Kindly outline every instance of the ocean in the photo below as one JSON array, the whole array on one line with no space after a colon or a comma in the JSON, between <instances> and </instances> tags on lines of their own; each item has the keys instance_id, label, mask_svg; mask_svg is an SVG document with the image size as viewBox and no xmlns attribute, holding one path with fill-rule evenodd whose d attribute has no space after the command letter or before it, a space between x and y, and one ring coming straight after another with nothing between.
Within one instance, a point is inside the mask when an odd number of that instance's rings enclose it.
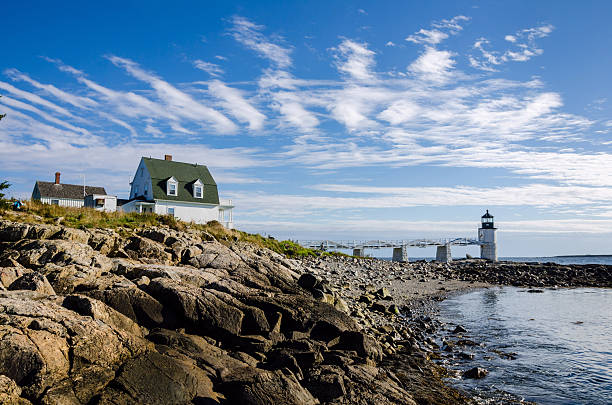
<instances>
[{"instance_id":1,"label":"ocean","mask_svg":"<svg viewBox=\"0 0 612 405\"><path fill-rule=\"evenodd\" d=\"M496 287L488 289L477 290L449 298L440 303L440 319L444 322L461 325L467 330L466 337L480 345L461 348L464 352L475 355L473 360L450 359L445 365L451 369L464 370L477 366L487 369L490 374L481 380L455 378L448 380L451 384L479 397L481 403L506 403L512 400L523 400L546 404L612 404L612 289L581 288L569 289L545 289L540 293L529 293L526 289L511 287Z\"/></svg>"},{"instance_id":2,"label":"ocean","mask_svg":"<svg viewBox=\"0 0 612 405\"><path fill-rule=\"evenodd\" d=\"M612 255L587 255L583 256L562 256L540 257L500 257L499 261L524 262L537 262L544 263L551 262L565 265L574 264L599 264L612 265ZM409 257L410 262L421 260L432 261L436 258L430 257ZM391 257L380 257L380 259L387 260L391 260ZM455 257L454 260L462 259L464 257Z\"/></svg>"}]
</instances>

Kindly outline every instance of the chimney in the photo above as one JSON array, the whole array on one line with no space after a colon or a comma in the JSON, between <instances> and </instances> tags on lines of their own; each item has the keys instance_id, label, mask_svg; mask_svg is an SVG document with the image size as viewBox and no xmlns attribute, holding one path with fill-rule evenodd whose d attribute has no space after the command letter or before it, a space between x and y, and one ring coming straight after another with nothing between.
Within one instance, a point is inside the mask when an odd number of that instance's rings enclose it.
<instances>
[{"instance_id":1,"label":"chimney","mask_svg":"<svg viewBox=\"0 0 612 405\"><path fill-rule=\"evenodd\" d=\"M164 157L164 160L167 161L172 161L172 155L167 155L167 153Z\"/></svg>"},{"instance_id":2,"label":"chimney","mask_svg":"<svg viewBox=\"0 0 612 405\"><path fill-rule=\"evenodd\" d=\"M58 185L60 184L60 172L56 172L55 175L55 184Z\"/></svg>"}]
</instances>

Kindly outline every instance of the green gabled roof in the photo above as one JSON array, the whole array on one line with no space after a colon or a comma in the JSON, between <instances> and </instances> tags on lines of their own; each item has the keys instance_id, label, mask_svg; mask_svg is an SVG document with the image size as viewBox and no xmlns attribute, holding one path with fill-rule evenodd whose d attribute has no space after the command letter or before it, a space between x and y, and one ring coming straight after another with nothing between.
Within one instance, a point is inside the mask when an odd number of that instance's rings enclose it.
<instances>
[{"instance_id":1,"label":"green gabled roof","mask_svg":"<svg viewBox=\"0 0 612 405\"><path fill-rule=\"evenodd\" d=\"M201 203L219 204L219 200L217 186L207 167L202 165L150 158L142 158L151 177L152 183L153 198L157 200L164 200ZM166 192L166 181L173 176L178 182L177 196L169 196ZM199 179L203 184L203 199L193 197L193 183Z\"/></svg>"}]
</instances>

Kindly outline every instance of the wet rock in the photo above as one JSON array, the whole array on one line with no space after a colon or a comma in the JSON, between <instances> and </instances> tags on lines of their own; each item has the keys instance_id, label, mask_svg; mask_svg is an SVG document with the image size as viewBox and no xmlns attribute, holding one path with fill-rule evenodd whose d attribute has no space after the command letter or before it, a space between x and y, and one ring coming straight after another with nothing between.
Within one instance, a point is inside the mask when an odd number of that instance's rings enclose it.
<instances>
[{"instance_id":1,"label":"wet rock","mask_svg":"<svg viewBox=\"0 0 612 405\"><path fill-rule=\"evenodd\" d=\"M486 369L478 367L474 367L474 368L468 370L463 373L463 377L465 378L472 379L479 379L484 378L487 374L488 376L488 372Z\"/></svg>"},{"instance_id":2,"label":"wet rock","mask_svg":"<svg viewBox=\"0 0 612 405\"><path fill-rule=\"evenodd\" d=\"M468 331L460 325L458 325L453 331L452 333L454 334L465 333Z\"/></svg>"},{"instance_id":3,"label":"wet rock","mask_svg":"<svg viewBox=\"0 0 612 405\"><path fill-rule=\"evenodd\" d=\"M298 280L298 285L308 290L311 290L315 288L319 282L319 281L315 275L308 273L303 273Z\"/></svg>"}]
</instances>

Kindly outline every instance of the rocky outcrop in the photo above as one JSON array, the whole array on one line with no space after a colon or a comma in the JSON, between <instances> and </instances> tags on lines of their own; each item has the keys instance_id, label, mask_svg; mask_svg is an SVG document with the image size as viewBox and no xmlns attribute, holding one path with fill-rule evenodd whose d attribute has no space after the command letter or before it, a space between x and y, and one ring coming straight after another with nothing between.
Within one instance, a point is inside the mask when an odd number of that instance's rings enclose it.
<instances>
[{"instance_id":1,"label":"rocky outcrop","mask_svg":"<svg viewBox=\"0 0 612 405\"><path fill-rule=\"evenodd\" d=\"M0 328L0 403L15 404L300 404L362 404L415 403L408 387L382 366L385 350L383 345L355 321L342 297L319 279L308 282L302 265L266 249L240 242L218 242L208 234L194 230L182 232L157 226L134 231L94 230L12 222L0 219Z\"/></svg>"}]
</instances>

